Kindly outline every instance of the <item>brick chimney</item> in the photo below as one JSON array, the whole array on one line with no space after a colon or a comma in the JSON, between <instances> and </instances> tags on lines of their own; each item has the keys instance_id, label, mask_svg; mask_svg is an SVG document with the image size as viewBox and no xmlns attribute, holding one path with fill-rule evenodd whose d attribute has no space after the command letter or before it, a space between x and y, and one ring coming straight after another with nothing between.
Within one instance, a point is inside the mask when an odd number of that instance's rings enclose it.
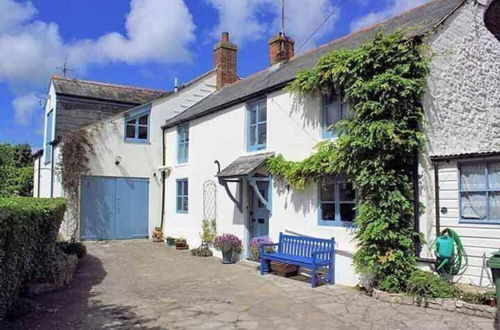
<instances>
[{"instance_id":1,"label":"brick chimney","mask_svg":"<svg viewBox=\"0 0 500 330\"><path fill-rule=\"evenodd\" d=\"M217 75L217 79L216 88L219 89L223 87L228 84L232 83L238 80L237 71L237 46L229 41L229 32L222 32L221 39L214 47L214 55L215 67Z\"/></svg>"},{"instance_id":2,"label":"brick chimney","mask_svg":"<svg viewBox=\"0 0 500 330\"><path fill-rule=\"evenodd\" d=\"M280 32L277 36L274 37L269 40L269 58L271 66L278 63L283 62L288 62L294 55L294 41Z\"/></svg>"}]
</instances>

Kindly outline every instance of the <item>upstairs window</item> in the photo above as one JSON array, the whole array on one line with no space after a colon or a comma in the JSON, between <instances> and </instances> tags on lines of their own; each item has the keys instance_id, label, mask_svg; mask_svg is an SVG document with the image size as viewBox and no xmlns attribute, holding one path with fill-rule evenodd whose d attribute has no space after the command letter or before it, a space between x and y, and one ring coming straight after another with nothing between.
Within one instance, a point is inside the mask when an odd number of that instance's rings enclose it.
<instances>
[{"instance_id":1,"label":"upstairs window","mask_svg":"<svg viewBox=\"0 0 500 330\"><path fill-rule=\"evenodd\" d=\"M178 141L177 152L177 163L181 164L183 163L187 163L188 161L189 147L189 125L187 124L182 124L177 127L177 137Z\"/></svg>"},{"instance_id":2,"label":"upstairs window","mask_svg":"<svg viewBox=\"0 0 500 330\"><path fill-rule=\"evenodd\" d=\"M267 112L266 99L262 99L247 104L247 150L252 151L261 150L266 148L267 136Z\"/></svg>"},{"instance_id":3,"label":"upstairs window","mask_svg":"<svg viewBox=\"0 0 500 330\"><path fill-rule=\"evenodd\" d=\"M52 154L52 144L51 144L54 138L53 135L53 117L54 111L50 110L46 117L45 138L44 164L47 164L51 162Z\"/></svg>"},{"instance_id":4,"label":"upstairs window","mask_svg":"<svg viewBox=\"0 0 500 330\"><path fill-rule=\"evenodd\" d=\"M150 109L146 110L142 110L137 112L132 112L126 115L125 120L125 141L132 142L144 143L149 142L149 136L150 132L149 128L150 124Z\"/></svg>"},{"instance_id":5,"label":"upstairs window","mask_svg":"<svg viewBox=\"0 0 500 330\"><path fill-rule=\"evenodd\" d=\"M355 208L355 191L352 184L348 180L341 176L327 176L320 181L319 186L319 194L320 201L319 205L320 217L319 221L320 225L352 225L356 215Z\"/></svg>"},{"instance_id":6,"label":"upstairs window","mask_svg":"<svg viewBox=\"0 0 500 330\"><path fill-rule=\"evenodd\" d=\"M337 137L338 133L335 129L335 124L344 119L348 119L353 117L353 113L347 103L344 102L341 93L337 92L324 96L323 106L322 111L322 134L325 139Z\"/></svg>"},{"instance_id":7,"label":"upstairs window","mask_svg":"<svg viewBox=\"0 0 500 330\"><path fill-rule=\"evenodd\" d=\"M494 161L492 162L484 162L469 164L460 164L460 220L466 222L500 223L500 161Z\"/></svg>"},{"instance_id":8,"label":"upstairs window","mask_svg":"<svg viewBox=\"0 0 500 330\"><path fill-rule=\"evenodd\" d=\"M187 213L188 211L188 180L187 178L185 179L178 179L177 181L176 204L176 211L179 213Z\"/></svg>"}]
</instances>

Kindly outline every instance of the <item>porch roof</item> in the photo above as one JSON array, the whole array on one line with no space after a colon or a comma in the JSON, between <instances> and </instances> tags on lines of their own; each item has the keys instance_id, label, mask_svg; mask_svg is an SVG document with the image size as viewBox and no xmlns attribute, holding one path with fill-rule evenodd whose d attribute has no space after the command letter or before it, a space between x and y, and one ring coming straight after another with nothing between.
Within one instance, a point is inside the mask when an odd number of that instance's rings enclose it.
<instances>
[{"instance_id":1,"label":"porch roof","mask_svg":"<svg viewBox=\"0 0 500 330\"><path fill-rule=\"evenodd\" d=\"M220 178L225 178L242 177L250 174L267 161L267 159L274 155L273 151L268 153L263 153L252 155L239 157L220 172L216 175Z\"/></svg>"}]
</instances>

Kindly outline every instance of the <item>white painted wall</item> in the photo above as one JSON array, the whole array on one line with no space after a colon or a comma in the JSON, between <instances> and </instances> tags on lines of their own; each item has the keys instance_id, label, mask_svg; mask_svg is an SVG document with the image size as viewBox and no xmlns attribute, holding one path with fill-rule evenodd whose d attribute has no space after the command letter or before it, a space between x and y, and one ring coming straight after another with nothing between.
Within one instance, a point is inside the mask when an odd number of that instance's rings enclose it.
<instances>
[{"instance_id":1,"label":"white painted wall","mask_svg":"<svg viewBox=\"0 0 500 330\"><path fill-rule=\"evenodd\" d=\"M435 239L435 217L434 174L429 156L494 151L500 151L500 42L485 28L483 19L486 7L475 1L469 1L441 27L429 40L433 54L430 66L431 74L428 79L428 86L424 101L427 122L425 128L428 138L425 154L420 159L420 181L421 201L426 205L421 217L421 230L429 243ZM500 248L500 225L468 224L460 224L458 220L458 170L456 161L439 163L440 206L448 209L448 214L441 214L441 229L448 227L457 231L463 238L469 258L469 268L460 280L464 282L478 284L481 271L483 252L489 257L494 250ZM423 256L432 256L424 246ZM484 273L483 284L489 284Z\"/></svg>"},{"instance_id":2,"label":"white painted wall","mask_svg":"<svg viewBox=\"0 0 500 330\"><path fill-rule=\"evenodd\" d=\"M150 235L155 226L159 226L161 217L161 173L157 170L162 164L162 131L161 126L169 119L210 94L215 90L215 73L211 72L201 77L176 93L153 101L151 106L150 123L150 139L149 143L124 142L124 113L119 114L85 127L90 134L95 154L89 154L89 171L88 175L95 176L149 178L149 204L148 208L149 222L149 231ZM116 156L122 157L120 165L115 165ZM62 227L74 228L74 224L66 224ZM67 219L74 222L78 219Z\"/></svg>"}]
</instances>

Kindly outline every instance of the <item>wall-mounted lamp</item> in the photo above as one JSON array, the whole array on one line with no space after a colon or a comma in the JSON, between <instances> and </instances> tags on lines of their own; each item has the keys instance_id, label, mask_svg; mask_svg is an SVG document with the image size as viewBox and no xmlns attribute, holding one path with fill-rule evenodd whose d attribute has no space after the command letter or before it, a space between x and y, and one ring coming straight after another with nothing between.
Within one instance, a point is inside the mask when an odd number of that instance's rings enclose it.
<instances>
[{"instance_id":1,"label":"wall-mounted lamp","mask_svg":"<svg viewBox=\"0 0 500 330\"><path fill-rule=\"evenodd\" d=\"M115 159L115 165L119 165L120 164L122 160L121 156L116 156Z\"/></svg>"}]
</instances>

